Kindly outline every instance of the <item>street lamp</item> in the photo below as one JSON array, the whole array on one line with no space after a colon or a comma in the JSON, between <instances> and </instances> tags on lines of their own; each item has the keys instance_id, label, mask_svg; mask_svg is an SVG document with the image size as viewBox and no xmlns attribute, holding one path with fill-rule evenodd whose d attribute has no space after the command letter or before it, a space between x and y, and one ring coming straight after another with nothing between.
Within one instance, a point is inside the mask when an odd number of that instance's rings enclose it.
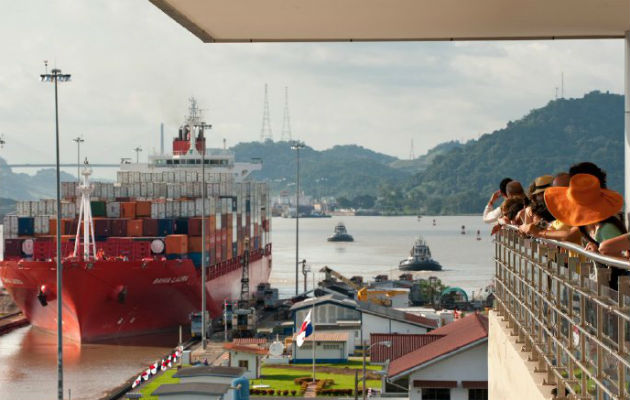
<instances>
[{"instance_id":1,"label":"street lamp","mask_svg":"<svg viewBox=\"0 0 630 400\"><path fill-rule=\"evenodd\" d=\"M298 296L299 266L299 206L300 184L300 150L305 148L305 144L297 140L292 142L291 147L292 150L296 150L296 217L296 245L295 268L295 295Z\"/></svg>"},{"instance_id":2,"label":"street lamp","mask_svg":"<svg viewBox=\"0 0 630 400\"><path fill-rule=\"evenodd\" d=\"M367 399L366 398L366 353L369 352L371 348L378 345L382 345L388 348L390 348L393 342L389 341L382 341L373 344L363 351L362 368L363 373L362 378L362 396L363 400Z\"/></svg>"},{"instance_id":3,"label":"street lamp","mask_svg":"<svg viewBox=\"0 0 630 400\"><path fill-rule=\"evenodd\" d=\"M201 291L202 291L201 296L202 303L201 312L202 334L202 349L205 350L207 346L206 329L206 289L205 287L206 277L206 207L207 189L205 171L205 157L206 149L204 129L210 129L212 125L201 122L194 127L202 132L201 142L203 142L201 151L202 161L202 217L201 221L202 245L201 276L202 280ZM227 323L224 316L224 325L227 326ZM196 138L195 139L195 146L196 144Z\"/></svg>"},{"instance_id":4,"label":"street lamp","mask_svg":"<svg viewBox=\"0 0 630 400\"><path fill-rule=\"evenodd\" d=\"M55 121L56 143L56 203L57 207L56 214L57 219L56 230L56 269L57 291L57 358L58 380L58 400L63 400L63 358L62 311L62 278L61 247L61 208L60 185L59 125L58 112L58 82L65 82L70 81L71 74L62 74L61 70L56 68L52 69L51 73L47 73L47 61L44 61L45 67L45 74L41 74L40 78L42 82L50 82L54 83L55 103Z\"/></svg>"},{"instance_id":5,"label":"street lamp","mask_svg":"<svg viewBox=\"0 0 630 400\"><path fill-rule=\"evenodd\" d=\"M302 266L302 273L304 277L304 293L306 293L307 289L307 274L312 271L311 270L310 266L308 266L306 265L306 261L304 258L301 262Z\"/></svg>"},{"instance_id":6,"label":"street lamp","mask_svg":"<svg viewBox=\"0 0 630 400\"><path fill-rule=\"evenodd\" d=\"M136 151L136 156L137 160L136 162L138 165L139 161L139 153L142 152L142 148L139 146L135 148L134 149L135 153Z\"/></svg>"},{"instance_id":7,"label":"street lamp","mask_svg":"<svg viewBox=\"0 0 630 400\"><path fill-rule=\"evenodd\" d=\"M82 136L79 136L73 139L77 144L77 177L79 184L80 182L80 145L85 141Z\"/></svg>"}]
</instances>

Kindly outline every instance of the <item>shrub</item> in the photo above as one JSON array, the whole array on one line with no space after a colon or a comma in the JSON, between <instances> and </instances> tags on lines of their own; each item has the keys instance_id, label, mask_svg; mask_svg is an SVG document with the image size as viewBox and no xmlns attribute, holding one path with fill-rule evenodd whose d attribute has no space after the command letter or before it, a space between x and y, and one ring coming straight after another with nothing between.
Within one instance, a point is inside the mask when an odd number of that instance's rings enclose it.
<instances>
[{"instance_id":1,"label":"shrub","mask_svg":"<svg viewBox=\"0 0 630 400\"><path fill-rule=\"evenodd\" d=\"M282 394L285 396L288 396L289 392L290 391L285 389Z\"/></svg>"},{"instance_id":2,"label":"shrub","mask_svg":"<svg viewBox=\"0 0 630 400\"><path fill-rule=\"evenodd\" d=\"M273 389L271 389L267 391L268 394L273 396L275 394L275 390Z\"/></svg>"},{"instance_id":3,"label":"shrub","mask_svg":"<svg viewBox=\"0 0 630 400\"><path fill-rule=\"evenodd\" d=\"M292 396L295 396L297 392L296 390L292 390L290 391Z\"/></svg>"}]
</instances>

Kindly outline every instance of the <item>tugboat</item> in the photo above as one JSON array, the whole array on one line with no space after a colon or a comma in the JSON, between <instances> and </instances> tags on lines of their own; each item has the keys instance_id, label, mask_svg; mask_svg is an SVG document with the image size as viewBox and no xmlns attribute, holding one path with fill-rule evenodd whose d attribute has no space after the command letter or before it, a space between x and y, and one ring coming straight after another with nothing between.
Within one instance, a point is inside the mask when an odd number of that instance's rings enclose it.
<instances>
[{"instance_id":1,"label":"tugboat","mask_svg":"<svg viewBox=\"0 0 630 400\"><path fill-rule=\"evenodd\" d=\"M398 268L403 271L441 271L442 269L441 265L436 261L432 259L430 249L424 240L420 236L415 242L413 247L410 252L410 256L406 259L401 261Z\"/></svg>"},{"instance_id":2,"label":"tugboat","mask_svg":"<svg viewBox=\"0 0 630 400\"><path fill-rule=\"evenodd\" d=\"M336 225L334 229L334 233L329 237L328 236L327 241L332 242L353 242L353 237L349 234L347 232L346 228L344 224L340 222Z\"/></svg>"}]
</instances>

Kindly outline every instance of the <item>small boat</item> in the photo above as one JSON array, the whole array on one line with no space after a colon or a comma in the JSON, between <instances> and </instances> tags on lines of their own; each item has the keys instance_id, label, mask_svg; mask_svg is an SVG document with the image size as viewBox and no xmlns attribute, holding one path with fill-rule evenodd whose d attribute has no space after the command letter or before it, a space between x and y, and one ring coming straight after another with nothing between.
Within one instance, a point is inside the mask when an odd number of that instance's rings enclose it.
<instances>
[{"instance_id":1,"label":"small boat","mask_svg":"<svg viewBox=\"0 0 630 400\"><path fill-rule=\"evenodd\" d=\"M410 256L406 259L401 261L399 264L399 269L405 271L441 271L442 269L441 265L436 261L432 259L430 249L424 240L420 236L415 242L413 247L410 252Z\"/></svg>"},{"instance_id":2,"label":"small boat","mask_svg":"<svg viewBox=\"0 0 630 400\"><path fill-rule=\"evenodd\" d=\"M334 233L326 239L330 242L353 242L353 237L349 234L347 232L346 228L344 224L340 222L336 225L334 229Z\"/></svg>"}]
</instances>

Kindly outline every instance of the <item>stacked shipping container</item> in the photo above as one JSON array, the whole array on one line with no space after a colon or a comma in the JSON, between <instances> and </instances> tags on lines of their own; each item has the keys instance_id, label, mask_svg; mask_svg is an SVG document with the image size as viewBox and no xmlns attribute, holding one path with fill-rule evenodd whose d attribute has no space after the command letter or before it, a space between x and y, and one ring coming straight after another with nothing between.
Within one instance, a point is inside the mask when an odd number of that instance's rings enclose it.
<instances>
[{"instance_id":1,"label":"stacked shipping container","mask_svg":"<svg viewBox=\"0 0 630 400\"><path fill-rule=\"evenodd\" d=\"M206 223L206 252L209 265L231 260L243 254L244 249L243 240L249 236L252 250L263 249L270 241L270 213L268 188L266 184L255 182L236 182L231 174L206 172L207 199L202 199L202 177L200 172L177 170L164 172L118 171L116 183L93 182L94 190L91 197L91 207L98 253L105 257L123 257L129 259L143 259L155 257L178 258L190 258L198 267L201 263L202 246L201 217L205 207ZM4 217L5 259L26 258L36 260L48 260L56 255L55 236L57 225L55 200L18 201L16 213ZM77 230L80 199L76 182L62 182L61 223L62 243L64 257L72 254Z\"/></svg>"}]
</instances>

